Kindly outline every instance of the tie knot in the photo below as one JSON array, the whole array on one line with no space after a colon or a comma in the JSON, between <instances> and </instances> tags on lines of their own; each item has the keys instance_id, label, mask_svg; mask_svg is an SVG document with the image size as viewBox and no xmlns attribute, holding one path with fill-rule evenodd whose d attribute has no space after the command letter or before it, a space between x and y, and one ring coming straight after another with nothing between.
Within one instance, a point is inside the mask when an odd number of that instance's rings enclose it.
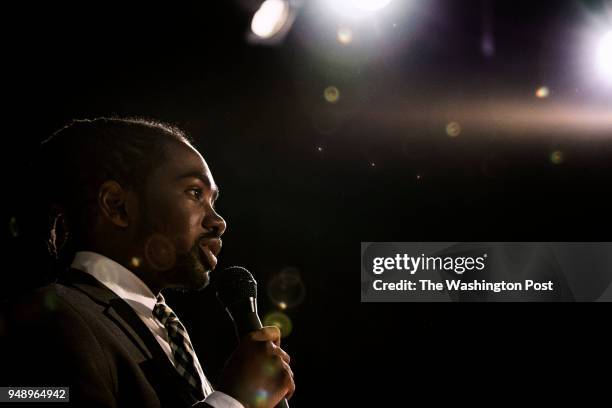
<instances>
[{"instance_id":1,"label":"tie knot","mask_svg":"<svg viewBox=\"0 0 612 408\"><path fill-rule=\"evenodd\" d=\"M160 302L160 298L158 295L158 301L155 305L153 309L153 316L157 318L161 324L165 326L167 321L174 316L175 317L174 313L169 306L165 304L162 297Z\"/></svg>"}]
</instances>

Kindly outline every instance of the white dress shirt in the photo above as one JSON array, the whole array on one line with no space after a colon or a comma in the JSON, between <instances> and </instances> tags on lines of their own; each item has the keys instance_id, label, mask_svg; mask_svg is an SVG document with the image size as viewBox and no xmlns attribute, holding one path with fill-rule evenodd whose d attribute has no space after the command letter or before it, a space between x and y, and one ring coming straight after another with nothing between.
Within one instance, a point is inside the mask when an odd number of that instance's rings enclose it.
<instances>
[{"instance_id":1,"label":"white dress shirt","mask_svg":"<svg viewBox=\"0 0 612 408\"><path fill-rule=\"evenodd\" d=\"M87 251L77 252L72 264L72 268L83 271L92 276L126 302L131 307L150 330L173 365L175 364L165 327L153 316L152 312L157 301L156 297L141 279L128 269L111 259L97 253ZM203 400L215 408L244 408L242 404L230 396L219 391L214 391ZM201 373L206 382L206 377ZM197 360L197 356L193 357Z\"/></svg>"}]
</instances>

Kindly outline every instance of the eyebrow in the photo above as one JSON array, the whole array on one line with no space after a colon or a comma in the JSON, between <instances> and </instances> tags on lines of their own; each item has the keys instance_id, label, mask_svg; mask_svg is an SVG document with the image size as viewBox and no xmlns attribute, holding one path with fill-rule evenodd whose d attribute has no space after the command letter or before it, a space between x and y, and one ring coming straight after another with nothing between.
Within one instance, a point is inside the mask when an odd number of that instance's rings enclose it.
<instances>
[{"instance_id":1,"label":"eyebrow","mask_svg":"<svg viewBox=\"0 0 612 408\"><path fill-rule=\"evenodd\" d=\"M212 191L213 195L213 202L217 200L219 196L220 192L218 186L214 185L214 188L208 176L202 172L196 171L192 171L187 173L182 174L176 177L176 180L180 180L186 178L196 178L200 180Z\"/></svg>"}]
</instances>

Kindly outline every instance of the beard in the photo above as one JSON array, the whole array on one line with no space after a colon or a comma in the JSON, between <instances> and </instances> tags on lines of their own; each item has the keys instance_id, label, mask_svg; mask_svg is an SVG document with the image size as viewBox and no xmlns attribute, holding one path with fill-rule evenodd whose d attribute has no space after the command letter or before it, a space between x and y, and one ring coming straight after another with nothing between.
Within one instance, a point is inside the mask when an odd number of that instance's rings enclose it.
<instances>
[{"instance_id":1,"label":"beard","mask_svg":"<svg viewBox=\"0 0 612 408\"><path fill-rule=\"evenodd\" d=\"M210 282L210 271L202 262L198 243L196 242L188 252L181 255L177 255L175 267L174 267L172 272L174 278L172 283L172 287L183 291L198 291L204 289Z\"/></svg>"},{"instance_id":2,"label":"beard","mask_svg":"<svg viewBox=\"0 0 612 408\"><path fill-rule=\"evenodd\" d=\"M199 242L205 237L198 237L188 251L183 253L178 253L177 249L179 246L165 234L153 227L155 218L149 212L147 206L142 207L145 222L141 226L138 234L144 242L144 254L148 265L155 276L155 280L161 288L170 288L185 291L198 291L204 289L210 282L210 268L202 262L201 253Z\"/></svg>"}]
</instances>

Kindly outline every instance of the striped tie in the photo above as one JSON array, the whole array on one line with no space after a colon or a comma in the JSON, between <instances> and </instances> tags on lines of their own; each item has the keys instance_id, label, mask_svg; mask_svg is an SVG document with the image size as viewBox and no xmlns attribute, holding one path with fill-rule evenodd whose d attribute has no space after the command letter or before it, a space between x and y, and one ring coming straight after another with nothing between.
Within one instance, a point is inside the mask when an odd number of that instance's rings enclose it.
<instances>
[{"instance_id":1,"label":"striped tie","mask_svg":"<svg viewBox=\"0 0 612 408\"><path fill-rule=\"evenodd\" d=\"M196 397L201 400L212 393L212 388L204 375L186 330L176 315L168 305L166 305L163 297L160 293L157 298L157 302L153 310L153 314L166 329L168 334L169 342L177 371L191 386Z\"/></svg>"}]
</instances>

